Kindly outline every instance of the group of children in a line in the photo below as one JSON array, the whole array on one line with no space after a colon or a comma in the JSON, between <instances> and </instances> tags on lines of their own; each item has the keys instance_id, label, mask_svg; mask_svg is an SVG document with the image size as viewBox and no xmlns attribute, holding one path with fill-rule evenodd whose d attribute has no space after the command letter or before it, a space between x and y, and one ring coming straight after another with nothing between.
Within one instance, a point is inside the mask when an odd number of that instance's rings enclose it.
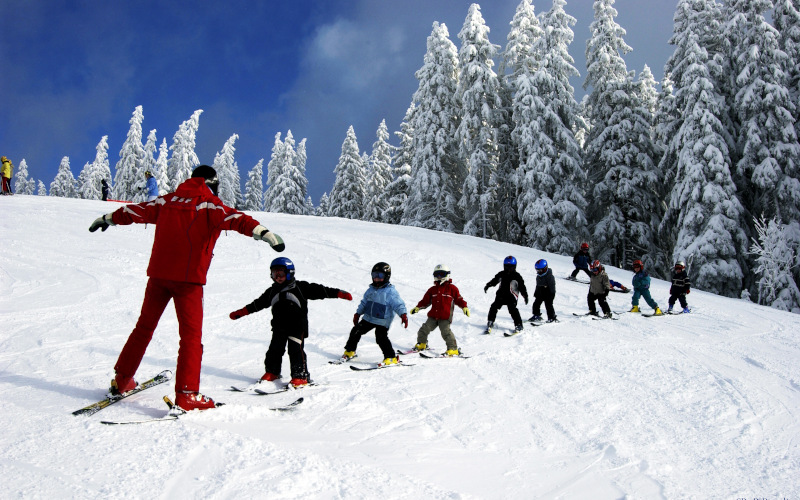
<instances>
[{"instance_id":1,"label":"group of children in a line","mask_svg":"<svg viewBox=\"0 0 800 500\"><path fill-rule=\"evenodd\" d=\"M352 300L352 295L346 291L295 279L295 266L289 258L279 257L272 261L270 268L273 285L258 298L246 306L229 314L235 320L266 308L272 307L272 338L265 357L263 381L274 381L280 378L282 358L288 347L291 370L291 384L296 387L308 384L310 379L304 349L304 341L308 334L308 300L335 298ZM404 327L408 328L408 312L404 302L390 280L392 271L389 264L379 261L371 270L372 282L364 294L353 318L353 323L341 359L346 362L355 357L358 344L363 335L374 330L377 343L383 354L382 366L398 364L398 355L387 335L395 315L399 316ZM453 283L449 267L437 264L433 273L434 283L409 314L414 314L429 307L428 317L418 331L414 351L428 350L428 335L438 327L446 345L445 356L457 356L461 353L450 326L456 305L469 318L470 313L467 303ZM503 260L503 269L483 287L485 293L492 287L500 285L488 313L486 333L491 333L497 313L503 306L507 307L514 321L516 334L524 328L517 306L518 298L522 296L527 306L529 299L524 280L516 270L517 260L511 255ZM613 287L628 291L622 284L611 280L598 260L591 261L588 244L584 243L573 261L576 268L569 279L576 280L577 272L584 271L591 277L587 301L590 315L600 316L594 303L599 304L604 316L610 318L612 314L606 298ZM544 303L548 323L558 321L553 305L556 292L555 278L546 260L540 259L534 265L537 274L531 322L542 321L541 307ZM641 261L636 259L632 266L634 271L633 284L632 312L639 312L638 302L641 296L661 316L661 311L649 292L650 278ZM689 312L686 300L691 285L683 261L675 264L670 291L669 312L679 300L684 313Z\"/></svg>"}]
</instances>

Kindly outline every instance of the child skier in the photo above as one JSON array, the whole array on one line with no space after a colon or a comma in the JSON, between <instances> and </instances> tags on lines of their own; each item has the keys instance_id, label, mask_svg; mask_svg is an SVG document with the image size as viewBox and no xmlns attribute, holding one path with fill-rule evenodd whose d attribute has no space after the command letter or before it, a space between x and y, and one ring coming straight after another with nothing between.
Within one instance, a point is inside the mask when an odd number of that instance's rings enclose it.
<instances>
[{"instance_id":1,"label":"child skier","mask_svg":"<svg viewBox=\"0 0 800 500\"><path fill-rule=\"evenodd\" d=\"M533 315L529 320L530 322L541 321L542 319L540 308L541 304L544 302L548 318L547 322L550 323L557 321L557 317L552 304L556 294L556 285L554 276L549 268L546 260L540 259L535 263L535 267L537 274L536 280L537 284L534 295L533 311Z\"/></svg>"},{"instance_id":2,"label":"child skier","mask_svg":"<svg viewBox=\"0 0 800 500\"><path fill-rule=\"evenodd\" d=\"M668 313L672 312L675 303L679 300L684 313L688 313L690 312L686 298L686 295L690 293L690 288L691 284L686 269L685 262L679 260L675 265L672 275L672 285L670 289L670 297L668 301L669 305L668 309Z\"/></svg>"},{"instance_id":3,"label":"child skier","mask_svg":"<svg viewBox=\"0 0 800 500\"><path fill-rule=\"evenodd\" d=\"M280 257L273 260L270 266L271 276L274 283L258 298L243 308L230 313L230 319L235 320L269 307L272 307L272 338L264 360L265 374L261 377L261 381L274 381L280 379L282 358L287 349L287 342L291 371L291 385L297 387L309 384L309 376L304 349L304 340L308 335L308 300L315 300L333 298L352 300L351 294L345 291L295 279L295 266L289 258Z\"/></svg>"},{"instance_id":4,"label":"child skier","mask_svg":"<svg viewBox=\"0 0 800 500\"><path fill-rule=\"evenodd\" d=\"M588 243L584 242L580 245L580 250L575 255L573 259L573 263L575 266L575 270L571 274L569 279L577 281L577 276L580 270L584 272L591 278L591 274L589 271L589 266L592 261L589 251L589 247Z\"/></svg>"},{"instance_id":5,"label":"child skier","mask_svg":"<svg viewBox=\"0 0 800 500\"><path fill-rule=\"evenodd\" d=\"M652 298L649 290L650 282L650 278L641 260L635 260L632 265L635 274L632 281L634 291L632 299L632 307L630 312L639 313L640 311L638 304L640 296L644 298L648 305L654 309L654 315L659 316L663 314L657 304Z\"/></svg>"},{"instance_id":6,"label":"child skier","mask_svg":"<svg viewBox=\"0 0 800 500\"><path fill-rule=\"evenodd\" d=\"M350 332L341 360L349 360L356 356L356 349L362 335L374 329L377 342L382 351L384 359L380 365L384 366L398 363L398 358L388 337L388 330L393 320L395 314L399 315L405 328L408 328L407 308L394 286L390 283L391 267L386 262L379 262L373 266L371 274L372 278L372 283L364 294L362 299L353 318L354 326ZM358 318L363 315L360 322Z\"/></svg>"},{"instance_id":7,"label":"child skier","mask_svg":"<svg viewBox=\"0 0 800 500\"><path fill-rule=\"evenodd\" d=\"M442 337L446 343L447 349L445 355L450 356L456 356L460 354L455 337L452 332L450 326L452 322L454 306L457 305L469 317L469 310L466 302L460 294L459 290L452 282L449 267L442 265L437 265L433 271L434 285L427 290L423 298L410 312L414 314L427 307L432 306L426 321L420 328L417 334L417 343L413 348L418 351L426 350L428 336L432 330L438 326Z\"/></svg>"},{"instance_id":8,"label":"child skier","mask_svg":"<svg viewBox=\"0 0 800 500\"><path fill-rule=\"evenodd\" d=\"M503 262L503 271L499 272L492 280L485 285L484 292L486 293L489 288L494 286L500 284L494 301L491 305L489 310L487 327L485 333L491 333L497 312L502 306L506 306L514 321L516 333L523 329L522 319L517 308L518 295L522 295L527 306L528 302L528 296L524 281L520 274L516 272L517 260L512 256L507 256Z\"/></svg>"},{"instance_id":9,"label":"child skier","mask_svg":"<svg viewBox=\"0 0 800 500\"><path fill-rule=\"evenodd\" d=\"M599 316L595 306L595 301L598 302L606 318L612 318L611 311L606 299L611 289L611 285L610 280L604 268L600 263L599 260L595 260L590 266L590 271L592 275L590 282L589 292L587 298L590 315Z\"/></svg>"}]
</instances>

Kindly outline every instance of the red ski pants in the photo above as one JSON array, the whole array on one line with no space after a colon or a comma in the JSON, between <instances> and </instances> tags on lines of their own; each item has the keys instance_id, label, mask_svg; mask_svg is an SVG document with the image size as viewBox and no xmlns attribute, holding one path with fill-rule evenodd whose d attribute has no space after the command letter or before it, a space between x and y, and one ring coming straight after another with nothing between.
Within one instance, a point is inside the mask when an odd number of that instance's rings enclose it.
<instances>
[{"instance_id":1,"label":"red ski pants","mask_svg":"<svg viewBox=\"0 0 800 500\"><path fill-rule=\"evenodd\" d=\"M176 372L175 387L176 392L198 392L202 358L203 286L198 284L150 278L147 285L140 316L121 353L115 366L116 372L124 376L133 377L140 364L160 318L170 300L174 301L179 327L180 340Z\"/></svg>"}]
</instances>

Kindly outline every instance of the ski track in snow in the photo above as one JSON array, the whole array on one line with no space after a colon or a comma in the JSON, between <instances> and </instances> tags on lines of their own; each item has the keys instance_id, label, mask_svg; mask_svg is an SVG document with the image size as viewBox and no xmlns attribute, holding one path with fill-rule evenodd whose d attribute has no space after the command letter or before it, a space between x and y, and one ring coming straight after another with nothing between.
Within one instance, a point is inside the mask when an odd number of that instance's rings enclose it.
<instances>
[{"instance_id":1,"label":"ski track in snow","mask_svg":"<svg viewBox=\"0 0 800 500\"><path fill-rule=\"evenodd\" d=\"M93 219L119 206L111 203L28 196L2 197L0 255L0 399L3 403L0 466L4 496L18 498L409 498L458 499L487 498L797 498L800 494L800 349L798 316L694 290L689 297L692 314L655 318L623 313L616 322L571 316L586 311L587 285L558 280L555 306L561 323L527 328L520 336L502 337L514 325L506 309L501 309L493 335L481 335L496 287L483 294L483 286L501 269L504 256L515 255L531 296L535 287L534 261L544 256L559 277L572 271L571 257L458 235L347 220L258 213L255 218L284 238L300 279L348 290L355 300L309 301L311 333L306 348L312 378L325 385L301 392L306 402L289 412L268 409L292 401L299 393L264 396L226 391L230 385L248 385L260 376L269 339L269 310L230 322L228 313L251 302L270 285L268 264L276 255L267 245L231 232L220 236L205 292L204 353L201 391L227 404L210 412L186 415L177 421L134 426L103 426L99 420L159 417L167 411L160 397L173 392L169 383L133 396L87 419L70 413L104 396L117 357L139 314L154 226L118 226L92 234L86 230ZM340 356L373 264L382 260L393 265L392 281L411 310L430 285L433 266L446 263L471 310L469 319L456 310L453 330L468 359L423 359L411 354L402 359L416 366L359 373L327 362ZM170 305L160 323L136 377L141 381L176 364L178 323ZM411 347L427 310L411 317L407 331L396 319L389 333L395 348ZM378 363L382 357L371 333L359 342L357 364ZM666 309L669 283L653 280L653 297ZM612 311L629 310L630 294L611 294ZM631 272L609 268L610 278L630 284ZM436 353L445 348L437 329L428 338ZM531 305L519 304L523 320L531 315Z\"/></svg>"}]
</instances>

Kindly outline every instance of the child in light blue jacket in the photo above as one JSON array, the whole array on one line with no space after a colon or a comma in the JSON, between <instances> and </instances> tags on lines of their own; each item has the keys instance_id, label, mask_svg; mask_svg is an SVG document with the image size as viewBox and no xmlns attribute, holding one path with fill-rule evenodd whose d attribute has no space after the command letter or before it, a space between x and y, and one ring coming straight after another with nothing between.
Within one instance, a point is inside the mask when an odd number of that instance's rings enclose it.
<instances>
[{"instance_id":1,"label":"child in light blue jacket","mask_svg":"<svg viewBox=\"0 0 800 500\"><path fill-rule=\"evenodd\" d=\"M393 347L388 337L388 330L396 314L400 316L404 327L408 328L407 310L404 302L395 288L390 282L391 268L386 262L378 262L372 269L372 283L365 293L353 318L354 327L350 332L342 359L347 360L353 358L359 341L362 335L374 329L377 342L381 349L384 357L383 365L396 364L398 360Z\"/></svg>"}]
</instances>

